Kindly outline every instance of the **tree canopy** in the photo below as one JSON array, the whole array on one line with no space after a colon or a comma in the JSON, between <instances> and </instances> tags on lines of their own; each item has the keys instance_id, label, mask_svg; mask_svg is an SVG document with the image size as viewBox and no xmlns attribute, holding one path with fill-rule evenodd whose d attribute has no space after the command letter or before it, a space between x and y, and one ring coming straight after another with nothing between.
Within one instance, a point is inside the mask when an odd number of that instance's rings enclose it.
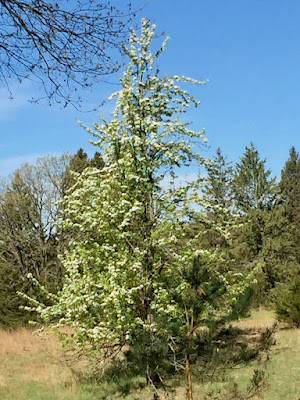
<instances>
[{"instance_id":1,"label":"tree canopy","mask_svg":"<svg viewBox=\"0 0 300 400\"><path fill-rule=\"evenodd\" d=\"M251 277L237 274L221 262L222 254L199 249L198 242L201 231L190 237L190 218L204 213L194 205L199 201L199 179L189 183L165 185L166 176L174 181L181 168L195 166L202 160L199 151L204 132L191 130L190 125L178 117L191 106L198 106L199 102L185 88L188 84L203 85L200 81L183 76L159 76L155 61L166 48L167 38L156 52L152 51L155 26L143 19L141 34L132 31L129 45L124 50L130 61L121 81L122 89L109 97L116 100L116 106L111 118L86 129L95 136L94 144L99 147L104 162L102 168L88 168L83 171L65 199L63 229L80 229L81 234L72 239L63 255L62 260L66 273L62 289L55 295L48 294L53 305L33 302L35 310L44 321L51 322L56 327L67 325L74 328L74 335L67 340L91 355L112 357L126 345L135 356L135 363L141 367L149 383L155 384L163 378L165 364L173 368L184 365L189 379L189 398L192 398L190 363L195 331L202 330L208 333L234 314L234 306L249 284Z\"/></svg>"}]
</instances>

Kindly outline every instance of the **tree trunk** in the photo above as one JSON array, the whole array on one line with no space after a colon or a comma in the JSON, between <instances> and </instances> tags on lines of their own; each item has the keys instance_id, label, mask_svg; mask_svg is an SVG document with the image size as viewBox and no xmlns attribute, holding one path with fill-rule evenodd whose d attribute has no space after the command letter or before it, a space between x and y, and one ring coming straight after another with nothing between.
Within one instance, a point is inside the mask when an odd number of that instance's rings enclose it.
<instances>
[{"instance_id":1,"label":"tree trunk","mask_svg":"<svg viewBox=\"0 0 300 400\"><path fill-rule=\"evenodd\" d=\"M186 369L187 387L187 396L188 400L193 400L193 395L192 382L192 378L190 364L190 342L188 345L186 357Z\"/></svg>"}]
</instances>

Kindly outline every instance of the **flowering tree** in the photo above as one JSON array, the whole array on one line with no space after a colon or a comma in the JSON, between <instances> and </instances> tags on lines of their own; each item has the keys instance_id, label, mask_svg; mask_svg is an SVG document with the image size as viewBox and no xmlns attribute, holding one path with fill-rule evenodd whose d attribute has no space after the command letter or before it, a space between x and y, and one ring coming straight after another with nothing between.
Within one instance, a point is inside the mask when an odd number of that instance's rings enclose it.
<instances>
[{"instance_id":1,"label":"flowering tree","mask_svg":"<svg viewBox=\"0 0 300 400\"><path fill-rule=\"evenodd\" d=\"M143 19L140 38L133 30L129 46L125 51L130 61L121 81L122 89L111 96L117 103L111 119L86 129L95 137L94 144L101 149L105 165L101 170L90 168L84 171L66 199L66 218L62 225L67 229L72 228L80 229L84 234L71 242L62 259L67 273L63 288L57 296L48 295L53 304L49 306L38 303L35 308L47 324L50 320L57 328L65 325L74 327L73 343L88 352L100 353L106 357L113 356L125 345L133 349L140 347L139 362L143 364L148 382L152 383L161 378L162 365L172 353L172 362L177 365L185 364L189 385L189 398L192 398L190 359L194 338L201 330L209 328L229 315L236 298L247 287L247 282L224 268L222 272L212 269L210 261L219 256L198 249L198 234L188 237L189 219L200 213L199 207L195 206L199 200L198 180L181 186L176 179L182 167L194 167L200 161L199 148L203 140L203 131L197 132L192 130L188 124L177 117L191 105L198 107L199 103L186 89L180 87L178 83L200 85L204 82L180 76L160 77L155 69L155 60L164 51L168 38L157 52L150 51L156 27Z\"/></svg>"}]
</instances>

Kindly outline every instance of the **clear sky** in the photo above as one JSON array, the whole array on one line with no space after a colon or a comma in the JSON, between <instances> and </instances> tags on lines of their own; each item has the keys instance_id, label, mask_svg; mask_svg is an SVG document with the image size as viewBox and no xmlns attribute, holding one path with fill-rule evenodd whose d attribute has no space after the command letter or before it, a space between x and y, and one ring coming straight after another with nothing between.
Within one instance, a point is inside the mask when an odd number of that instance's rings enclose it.
<instances>
[{"instance_id":1,"label":"clear sky","mask_svg":"<svg viewBox=\"0 0 300 400\"><path fill-rule=\"evenodd\" d=\"M162 73L182 75L209 81L206 85L197 89L197 96L203 104L189 116L196 128L204 128L211 148L203 152L210 156L219 145L230 160L237 161L251 140L255 143L263 157L267 158L267 165L278 175L288 156L289 149L293 144L300 152L300 0L256 0L246 1L238 0L150 0L140 16L150 17L157 24L158 32L166 32L171 38L165 53L158 64ZM32 162L37 156L76 152L80 146L91 153L91 147L88 143L89 135L75 123L77 118L88 125L97 121L101 111L93 114L80 113L70 107L62 110L55 106L29 104L26 100L34 94L30 84L19 85L13 85L14 100L10 101L4 88L0 88L0 175L6 175L25 161ZM99 103L118 87L114 85L97 85L88 101ZM137 3L143 4L145 0L138 0ZM101 112L107 114L107 107Z\"/></svg>"}]
</instances>

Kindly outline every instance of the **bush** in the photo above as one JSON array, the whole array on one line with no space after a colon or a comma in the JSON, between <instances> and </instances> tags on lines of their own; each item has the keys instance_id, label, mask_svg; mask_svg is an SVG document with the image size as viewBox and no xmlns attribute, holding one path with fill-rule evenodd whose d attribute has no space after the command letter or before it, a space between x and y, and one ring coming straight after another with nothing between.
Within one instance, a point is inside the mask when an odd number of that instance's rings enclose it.
<instances>
[{"instance_id":1,"label":"bush","mask_svg":"<svg viewBox=\"0 0 300 400\"><path fill-rule=\"evenodd\" d=\"M275 307L276 315L278 320L290 323L300 328L300 277L294 279L291 283L284 288L278 290L275 302Z\"/></svg>"}]
</instances>

